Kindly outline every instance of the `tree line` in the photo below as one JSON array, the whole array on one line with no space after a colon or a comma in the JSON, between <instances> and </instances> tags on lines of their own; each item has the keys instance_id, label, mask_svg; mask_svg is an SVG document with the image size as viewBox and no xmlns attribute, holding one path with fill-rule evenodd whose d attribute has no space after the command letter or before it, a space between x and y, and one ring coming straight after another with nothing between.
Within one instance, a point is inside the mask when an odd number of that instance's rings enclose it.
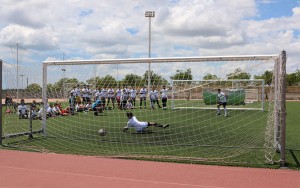
<instances>
[{"instance_id":1,"label":"tree line","mask_svg":"<svg viewBox=\"0 0 300 188\"><path fill-rule=\"evenodd\" d=\"M106 87L111 87L116 88L116 87L124 85L132 87L139 87L143 86L148 85L148 70L141 76L134 74L129 74L125 75L124 79L117 81L114 77L110 75L106 75L102 77L99 76L86 80L86 82L81 82L75 78L63 78L55 83L51 84L51 83L47 84L47 91L61 91L63 87L70 89L77 86L77 84L83 85L86 84L95 86L96 85L101 88ZM184 70L177 70L175 74L169 78L173 80L193 80L193 77L191 68ZM227 74L227 79L250 79L252 75L238 68L231 73ZM150 85L168 85L169 83L163 76L151 71L150 74ZM287 86L294 86L300 84L300 70L297 70L296 72L286 75ZM254 75L254 79L264 79L266 84L269 86L272 84L273 76L273 72L266 70L263 74L259 75ZM35 83L29 85L26 89L27 92L41 92L42 89L40 85ZM209 73L203 76L203 80L216 80L221 79L215 75Z\"/></svg>"}]
</instances>

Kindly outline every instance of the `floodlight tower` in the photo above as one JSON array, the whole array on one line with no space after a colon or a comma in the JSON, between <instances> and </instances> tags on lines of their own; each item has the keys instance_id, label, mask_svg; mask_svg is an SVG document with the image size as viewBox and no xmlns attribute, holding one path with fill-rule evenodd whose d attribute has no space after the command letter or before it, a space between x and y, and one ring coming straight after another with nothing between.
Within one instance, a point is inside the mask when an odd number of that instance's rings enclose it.
<instances>
[{"instance_id":1,"label":"floodlight tower","mask_svg":"<svg viewBox=\"0 0 300 188\"><path fill-rule=\"evenodd\" d=\"M63 73L63 97L66 98L66 94L65 83L65 73L66 69L64 68L62 69L61 69Z\"/></svg>"},{"instance_id":2,"label":"floodlight tower","mask_svg":"<svg viewBox=\"0 0 300 188\"><path fill-rule=\"evenodd\" d=\"M149 19L149 50L148 55L149 59L148 68L148 94L150 90L151 78L151 64L150 60L151 56L151 18L155 17L155 11L146 11L145 13L145 17L148 17Z\"/></svg>"}]
</instances>

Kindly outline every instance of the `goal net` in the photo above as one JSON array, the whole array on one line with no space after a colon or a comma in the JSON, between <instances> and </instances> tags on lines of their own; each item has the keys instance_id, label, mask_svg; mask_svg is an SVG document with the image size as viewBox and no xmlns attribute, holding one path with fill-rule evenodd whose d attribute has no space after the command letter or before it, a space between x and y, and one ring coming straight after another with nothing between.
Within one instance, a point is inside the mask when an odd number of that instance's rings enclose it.
<instances>
[{"instance_id":1,"label":"goal net","mask_svg":"<svg viewBox=\"0 0 300 188\"><path fill-rule=\"evenodd\" d=\"M218 88L225 94L226 98L227 109L234 110L259 110L264 111L264 103L265 97L264 84L264 80L260 79L237 79L235 80L171 80L172 94L172 108L175 109L191 108L196 109L216 109L216 105L218 104Z\"/></svg>"},{"instance_id":2,"label":"goal net","mask_svg":"<svg viewBox=\"0 0 300 188\"><path fill-rule=\"evenodd\" d=\"M3 121L1 142L5 145L45 152L66 153L84 155L98 155L112 157L191 162L206 162L236 164L246 165L272 163L278 161L281 157L275 151L283 149L282 143L283 119L277 111L282 107L279 101L281 86L282 69L278 70L283 58L279 55L258 55L254 56L233 56L166 58L82 60L48 61L43 62L43 68L28 67L28 72L23 74L29 76L28 86L25 80L27 76L19 77L20 73L16 73L16 67L5 62L3 67L4 83L2 92L13 98L16 107L20 106L20 99L24 99L30 116L20 118L18 109L6 114L3 110L9 104L4 104L2 110ZM228 97L228 117L224 117L223 107L219 110L223 116L217 116L216 97L217 89L221 89ZM130 126L125 129L128 121L127 112L131 112L140 122L146 122L147 128L138 129ZM270 82L263 78L263 73L268 70L272 70L274 77ZM36 102L32 108L33 99Z\"/></svg>"}]
</instances>

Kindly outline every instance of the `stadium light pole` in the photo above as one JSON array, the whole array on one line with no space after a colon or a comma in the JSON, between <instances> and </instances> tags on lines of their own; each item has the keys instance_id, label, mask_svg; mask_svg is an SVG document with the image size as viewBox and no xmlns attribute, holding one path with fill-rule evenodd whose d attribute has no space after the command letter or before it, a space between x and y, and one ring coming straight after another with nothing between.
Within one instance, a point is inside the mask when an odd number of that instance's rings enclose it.
<instances>
[{"instance_id":1,"label":"stadium light pole","mask_svg":"<svg viewBox=\"0 0 300 188\"><path fill-rule=\"evenodd\" d=\"M64 68L60 70L64 71L63 72L63 97L66 98L65 85L65 73L66 69Z\"/></svg>"},{"instance_id":2,"label":"stadium light pole","mask_svg":"<svg viewBox=\"0 0 300 188\"><path fill-rule=\"evenodd\" d=\"M24 90L24 83L23 80L24 82L23 77L26 75L23 74L19 75L22 77L22 87Z\"/></svg>"},{"instance_id":3,"label":"stadium light pole","mask_svg":"<svg viewBox=\"0 0 300 188\"><path fill-rule=\"evenodd\" d=\"M149 59L148 66L148 94L150 90L151 78L151 64L150 60L151 56L151 18L155 17L155 11L146 11L145 13L145 17L148 17L149 19L149 46L148 51L149 49L148 54Z\"/></svg>"}]
</instances>

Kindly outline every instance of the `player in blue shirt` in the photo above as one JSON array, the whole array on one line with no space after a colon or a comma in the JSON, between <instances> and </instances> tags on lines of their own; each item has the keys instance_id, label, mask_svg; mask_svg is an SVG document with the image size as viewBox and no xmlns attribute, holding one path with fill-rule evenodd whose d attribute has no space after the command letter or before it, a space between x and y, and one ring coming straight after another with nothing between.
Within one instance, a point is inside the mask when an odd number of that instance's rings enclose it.
<instances>
[{"instance_id":1,"label":"player in blue shirt","mask_svg":"<svg viewBox=\"0 0 300 188\"><path fill-rule=\"evenodd\" d=\"M103 108L101 100L98 100L92 104L92 108L94 112L94 115L98 116L100 114L98 113L103 113Z\"/></svg>"}]
</instances>

